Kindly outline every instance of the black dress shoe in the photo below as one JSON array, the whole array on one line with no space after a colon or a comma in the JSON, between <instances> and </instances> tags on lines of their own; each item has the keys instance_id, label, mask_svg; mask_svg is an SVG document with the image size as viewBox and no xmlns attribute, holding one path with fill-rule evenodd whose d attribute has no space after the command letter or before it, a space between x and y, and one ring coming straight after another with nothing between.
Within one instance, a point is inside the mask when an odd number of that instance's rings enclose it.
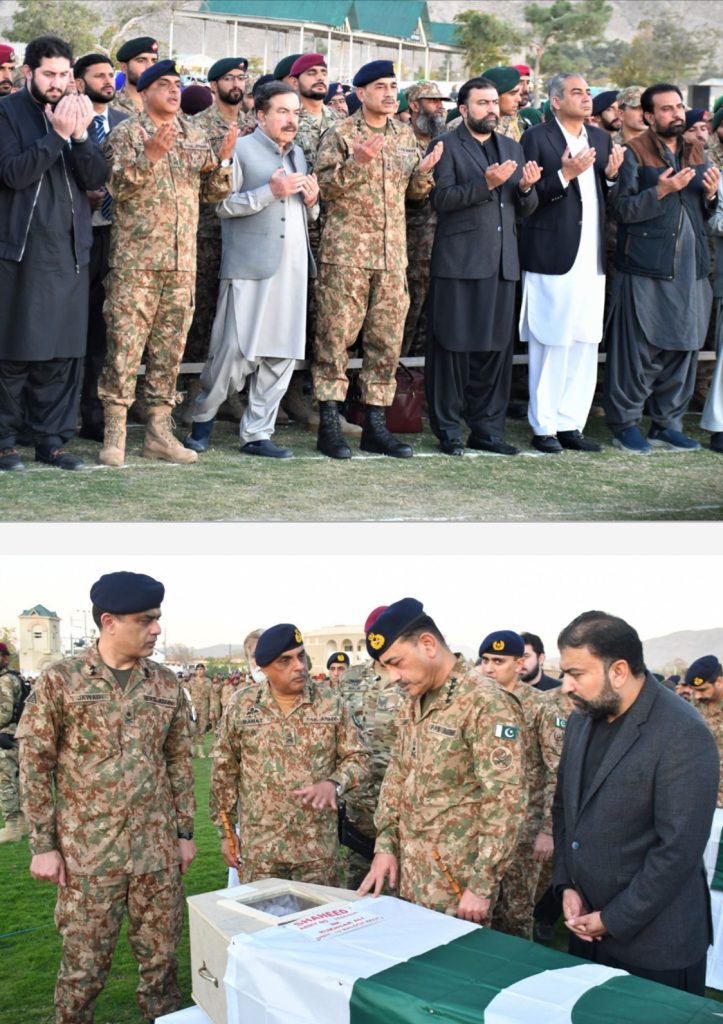
<instances>
[{"instance_id":1,"label":"black dress shoe","mask_svg":"<svg viewBox=\"0 0 723 1024\"><path fill-rule=\"evenodd\" d=\"M464 456L464 445L460 438L456 440L440 440L440 449L442 453L451 456Z\"/></svg>"},{"instance_id":2,"label":"black dress shoe","mask_svg":"<svg viewBox=\"0 0 723 1024\"><path fill-rule=\"evenodd\" d=\"M586 438L579 430L574 430L570 431L558 431L557 438L561 446L566 449L579 451L592 452L599 452L603 450L603 446Z\"/></svg>"},{"instance_id":3,"label":"black dress shoe","mask_svg":"<svg viewBox=\"0 0 723 1024\"><path fill-rule=\"evenodd\" d=\"M543 453L548 454L561 453L563 449L556 436L552 435L532 435L531 445L537 450Z\"/></svg>"},{"instance_id":4,"label":"black dress shoe","mask_svg":"<svg viewBox=\"0 0 723 1024\"><path fill-rule=\"evenodd\" d=\"M710 446L711 450L721 453L723 453L723 432L716 432L711 435Z\"/></svg>"},{"instance_id":5,"label":"black dress shoe","mask_svg":"<svg viewBox=\"0 0 723 1024\"><path fill-rule=\"evenodd\" d=\"M25 466L17 450L13 448L0 449L0 471L19 471L24 470Z\"/></svg>"},{"instance_id":6,"label":"black dress shoe","mask_svg":"<svg viewBox=\"0 0 723 1024\"><path fill-rule=\"evenodd\" d=\"M270 439L264 439L257 441L249 442L241 446L241 452L249 455L274 458L279 459L288 459L293 457L293 452L289 449L282 448L275 445Z\"/></svg>"},{"instance_id":7,"label":"black dress shoe","mask_svg":"<svg viewBox=\"0 0 723 1024\"><path fill-rule=\"evenodd\" d=\"M467 447L473 449L501 455L511 456L519 454L519 450L514 446L508 443L501 438L491 435L480 435L470 434L467 443Z\"/></svg>"},{"instance_id":8,"label":"black dress shoe","mask_svg":"<svg viewBox=\"0 0 723 1024\"><path fill-rule=\"evenodd\" d=\"M85 468L85 463L81 458L62 448L53 449L37 448L35 454L35 461L39 462L43 462L57 468L69 470L79 470Z\"/></svg>"},{"instance_id":9,"label":"black dress shoe","mask_svg":"<svg viewBox=\"0 0 723 1024\"><path fill-rule=\"evenodd\" d=\"M84 439L95 441L102 444L104 440L104 428L103 424L83 424L78 431L78 437Z\"/></svg>"}]
</instances>

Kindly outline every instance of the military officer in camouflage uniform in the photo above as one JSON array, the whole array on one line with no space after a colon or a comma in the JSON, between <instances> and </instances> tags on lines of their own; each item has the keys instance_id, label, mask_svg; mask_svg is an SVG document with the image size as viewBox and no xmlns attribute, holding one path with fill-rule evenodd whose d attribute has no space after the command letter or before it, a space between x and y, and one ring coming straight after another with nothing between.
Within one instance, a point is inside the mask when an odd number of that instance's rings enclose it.
<instances>
[{"instance_id":1,"label":"military officer in camouflage uniform","mask_svg":"<svg viewBox=\"0 0 723 1024\"><path fill-rule=\"evenodd\" d=\"M518 937L532 939L534 909L539 876L543 862L552 859L553 847L551 811L566 720L541 692L521 681L520 674L524 668L525 643L523 637L511 631L504 630L490 633L480 644L481 671L520 701L525 721L528 752L527 779L529 794L525 822L513 857L502 879L499 897L492 920L492 927Z\"/></svg>"},{"instance_id":2,"label":"military officer in camouflage uniform","mask_svg":"<svg viewBox=\"0 0 723 1024\"><path fill-rule=\"evenodd\" d=\"M227 707L212 754L214 760L211 787L211 816L218 829L224 858L229 866L238 867L241 882L267 876L333 885L337 878L337 797L363 784L370 771L370 754L341 697L325 685L310 682L302 633L292 624L280 624L267 629L259 639L254 657L267 676L267 682L239 691ZM233 831L240 813L240 839Z\"/></svg>"},{"instance_id":3,"label":"military officer in camouflage uniform","mask_svg":"<svg viewBox=\"0 0 723 1024\"><path fill-rule=\"evenodd\" d=\"M181 879L196 853L193 839L194 797L186 703L179 680L167 669L150 660L158 634L164 585L146 575L121 572L102 576L90 590L94 620L100 632L98 644L47 669L28 698L18 730L22 802L29 826L32 877L58 885L55 919L64 945L55 990L55 1024L93 1024L95 1000L104 987L124 914L128 914L128 940L140 970L137 998L142 1018L149 1021L181 1008L175 949L183 926L183 891Z\"/></svg>"},{"instance_id":4,"label":"military officer in camouflage uniform","mask_svg":"<svg viewBox=\"0 0 723 1024\"><path fill-rule=\"evenodd\" d=\"M646 131L647 127L643 119L641 103L642 88L637 86L630 86L619 91L617 95L617 104L622 116L622 126L612 137L612 145L620 145L624 147L634 138Z\"/></svg>"},{"instance_id":5,"label":"military officer in camouflage uniform","mask_svg":"<svg viewBox=\"0 0 723 1024\"><path fill-rule=\"evenodd\" d=\"M231 699L236 692L247 685L246 679L243 673L232 673L224 682L221 689L220 702L222 715Z\"/></svg>"},{"instance_id":6,"label":"military officer in camouflage uniform","mask_svg":"<svg viewBox=\"0 0 723 1024\"><path fill-rule=\"evenodd\" d=\"M398 718L398 737L383 781L375 820L377 835L373 865L358 892L379 894L386 879L394 887L399 876L401 898L478 923L488 922L499 884L513 856L525 816L527 801L524 720L519 702L490 680L464 668L418 600L407 597L383 610L369 625L366 638L368 652L411 699Z\"/></svg>"},{"instance_id":7,"label":"military officer in camouflage uniform","mask_svg":"<svg viewBox=\"0 0 723 1024\"><path fill-rule=\"evenodd\" d=\"M0 808L5 824L0 831L0 843L5 843L19 841L27 830L25 821L20 811L18 784L18 751L15 736L18 720L18 711L21 700L21 681L19 675L9 667L10 657L9 649L4 643L0 643Z\"/></svg>"},{"instance_id":8,"label":"military officer in camouflage uniform","mask_svg":"<svg viewBox=\"0 0 723 1024\"><path fill-rule=\"evenodd\" d=\"M189 681L188 686L191 694L191 698L196 714L196 727L193 745L194 749L194 756L201 758L205 757L203 745L203 740L209 723L212 692L212 682L206 675L205 665L200 663L195 666L195 670Z\"/></svg>"},{"instance_id":9,"label":"military officer in camouflage uniform","mask_svg":"<svg viewBox=\"0 0 723 1024\"><path fill-rule=\"evenodd\" d=\"M127 41L117 50L116 58L125 77L125 84L116 94L111 106L131 116L143 112L143 103L137 88L137 84L142 73L158 61L158 42L151 37L139 37Z\"/></svg>"},{"instance_id":10,"label":"military officer in camouflage uniform","mask_svg":"<svg viewBox=\"0 0 723 1024\"><path fill-rule=\"evenodd\" d=\"M181 463L197 461L197 454L185 448L174 438L170 416L176 399L176 381L186 336L194 310L197 228L199 201L217 202L229 195L231 155L239 130L231 125L216 156L205 136L189 119L177 117L180 103L180 76L172 61L160 61L144 72L136 83L145 103L145 112L120 123L106 139L105 150L111 170L107 188L115 200L104 314L107 325L107 355L97 390L105 410L105 436L99 459L105 465L118 466L124 463L126 415L135 395L136 377L145 347L147 355L145 389L149 410L143 453L146 457Z\"/></svg>"},{"instance_id":11,"label":"military officer in camouflage uniform","mask_svg":"<svg viewBox=\"0 0 723 1024\"><path fill-rule=\"evenodd\" d=\"M715 739L722 762L723 760L723 668L719 659L712 654L696 659L690 666L685 675L685 685L690 687L695 705L705 720ZM723 807L723 772L719 786L717 805L719 808Z\"/></svg>"},{"instance_id":12,"label":"military officer in camouflage uniform","mask_svg":"<svg viewBox=\"0 0 723 1024\"><path fill-rule=\"evenodd\" d=\"M530 122L519 114L521 98L520 73L515 66L497 66L483 72L480 76L493 82L498 90L500 115L495 132L513 139L519 142L524 131L530 126ZM448 131L455 130L463 121L461 116L451 121L447 126Z\"/></svg>"},{"instance_id":13,"label":"military officer in camouflage uniform","mask_svg":"<svg viewBox=\"0 0 723 1024\"><path fill-rule=\"evenodd\" d=\"M350 667L350 660L348 655L344 652L334 652L328 657L326 665L327 677L325 681L329 685L334 689L339 689L341 679L344 674Z\"/></svg>"},{"instance_id":14,"label":"military officer in camouflage uniform","mask_svg":"<svg viewBox=\"0 0 723 1024\"><path fill-rule=\"evenodd\" d=\"M321 140L315 167L321 198L328 206L319 255L317 330L314 346L312 370L315 398L319 401L320 421L317 448L331 458L351 458L351 450L342 436L337 403L345 399L348 386L347 369L348 351L364 328L364 349L360 385L361 399L366 407L361 450L397 457L411 457L412 447L399 441L387 430L384 409L392 404L396 388L395 380L407 311L405 199L423 199L432 188L431 171L441 155L441 142L421 161L412 129L394 119L398 86L392 62L375 61L363 66L353 79L362 106L359 111L327 130Z\"/></svg>"}]
</instances>

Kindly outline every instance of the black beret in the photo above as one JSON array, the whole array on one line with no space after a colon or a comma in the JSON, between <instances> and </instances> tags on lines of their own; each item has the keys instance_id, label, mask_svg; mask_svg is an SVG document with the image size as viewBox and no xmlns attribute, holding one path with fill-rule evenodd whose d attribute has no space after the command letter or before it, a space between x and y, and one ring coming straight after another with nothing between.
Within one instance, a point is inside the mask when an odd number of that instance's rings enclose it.
<instances>
[{"instance_id":1,"label":"black beret","mask_svg":"<svg viewBox=\"0 0 723 1024\"><path fill-rule=\"evenodd\" d=\"M335 652L327 659L326 668L329 669L334 664L345 664L348 668L350 665L350 660L347 654L343 652Z\"/></svg>"},{"instance_id":2,"label":"black beret","mask_svg":"<svg viewBox=\"0 0 723 1024\"><path fill-rule=\"evenodd\" d=\"M713 683L723 672L719 659L711 654L697 659L690 665L685 675L685 684L689 686L698 687L709 683Z\"/></svg>"},{"instance_id":3,"label":"black beret","mask_svg":"<svg viewBox=\"0 0 723 1024\"><path fill-rule=\"evenodd\" d=\"M121 571L104 575L92 585L90 592L91 603L102 611L118 614L128 614L160 607L164 597L165 589L163 584L147 575Z\"/></svg>"},{"instance_id":4,"label":"black beret","mask_svg":"<svg viewBox=\"0 0 723 1024\"><path fill-rule=\"evenodd\" d=\"M696 123L705 121L707 111L704 109L694 108L686 111L685 118L685 125L686 131L690 129Z\"/></svg>"},{"instance_id":5,"label":"black beret","mask_svg":"<svg viewBox=\"0 0 723 1024\"><path fill-rule=\"evenodd\" d=\"M282 623L268 628L259 637L254 655L255 662L262 668L268 665L285 652L298 648L304 644L302 634L294 624Z\"/></svg>"},{"instance_id":6,"label":"black beret","mask_svg":"<svg viewBox=\"0 0 723 1024\"><path fill-rule=\"evenodd\" d=\"M353 85L356 87L361 87L369 84L382 78L396 78L393 62L386 60L375 60L364 65L358 70L353 79Z\"/></svg>"},{"instance_id":7,"label":"black beret","mask_svg":"<svg viewBox=\"0 0 723 1024\"><path fill-rule=\"evenodd\" d=\"M593 97L593 104L592 111L593 115L597 116L617 102L617 99L619 90L606 90Z\"/></svg>"},{"instance_id":8,"label":"black beret","mask_svg":"<svg viewBox=\"0 0 723 1024\"><path fill-rule=\"evenodd\" d=\"M495 85L499 95L512 91L519 83L521 78L520 73L515 67L509 66L496 66L483 72L482 77L491 80Z\"/></svg>"},{"instance_id":9,"label":"black beret","mask_svg":"<svg viewBox=\"0 0 723 1024\"><path fill-rule=\"evenodd\" d=\"M346 94L343 86L341 82L332 82L329 86L325 100L325 103L329 103L332 98L339 95L345 96Z\"/></svg>"},{"instance_id":10,"label":"black beret","mask_svg":"<svg viewBox=\"0 0 723 1024\"><path fill-rule=\"evenodd\" d=\"M177 69L174 61L169 59L154 63L141 74L136 84L136 88L137 92L141 92L160 78L166 76L174 76L180 78L180 73Z\"/></svg>"},{"instance_id":11,"label":"black beret","mask_svg":"<svg viewBox=\"0 0 723 1024\"><path fill-rule=\"evenodd\" d=\"M303 54L295 53L284 58L278 62L273 71L273 77L277 80L282 80L283 78L288 76L291 68L295 62Z\"/></svg>"},{"instance_id":12,"label":"black beret","mask_svg":"<svg viewBox=\"0 0 723 1024\"><path fill-rule=\"evenodd\" d=\"M369 656L375 660L385 653L389 648L414 620L424 614L423 604L415 598L405 598L388 606L373 619L366 633L366 645Z\"/></svg>"},{"instance_id":13,"label":"black beret","mask_svg":"<svg viewBox=\"0 0 723 1024\"><path fill-rule=\"evenodd\" d=\"M355 93L352 92L347 95L347 108L350 115L356 113L362 105L361 101Z\"/></svg>"},{"instance_id":14,"label":"black beret","mask_svg":"<svg viewBox=\"0 0 723 1024\"><path fill-rule=\"evenodd\" d=\"M244 71L248 71L248 59L241 57L231 57L219 59L208 69L207 78L208 81L214 81L235 69L239 69Z\"/></svg>"},{"instance_id":15,"label":"black beret","mask_svg":"<svg viewBox=\"0 0 723 1024\"><path fill-rule=\"evenodd\" d=\"M514 631L506 630L500 630L488 634L479 646L479 657L486 653L491 653L504 656L520 657L524 656L525 646L523 638Z\"/></svg>"},{"instance_id":16,"label":"black beret","mask_svg":"<svg viewBox=\"0 0 723 1024\"><path fill-rule=\"evenodd\" d=\"M129 40L121 46L117 52L116 57L119 62L126 62L144 53L158 53L158 43L153 37L139 37Z\"/></svg>"},{"instance_id":17,"label":"black beret","mask_svg":"<svg viewBox=\"0 0 723 1024\"><path fill-rule=\"evenodd\" d=\"M80 78L85 70L89 67L96 64L106 63L113 67L111 59L106 55L99 53L89 53L78 58L73 65L74 78Z\"/></svg>"}]
</instances>

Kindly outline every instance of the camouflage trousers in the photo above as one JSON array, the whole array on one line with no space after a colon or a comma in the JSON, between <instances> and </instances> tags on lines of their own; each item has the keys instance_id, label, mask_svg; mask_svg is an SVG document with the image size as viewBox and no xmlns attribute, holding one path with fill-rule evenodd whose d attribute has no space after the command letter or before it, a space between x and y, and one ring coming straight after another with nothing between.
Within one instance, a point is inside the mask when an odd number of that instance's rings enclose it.
<instances>
[{"instance_id":1,"label":"camouflage trousers","mask_svg":"<svg viewBox=\"0 0 723 1024\"><path fill-rule=\"evenodd\" d=\"M5 820L11 815L16 815L19 810L18 750L18 749L6 749L0 748L0 810Z\"/></svg>"},{"instance_id":2,"label":"camouflage trousers","mask_svg":"<svg viewBox=\"0 0 723 1024\"><path fill-rule=\"evenodd\" d=\"M420 356L425 354L427 337L427 300L429 289L431 260L417 260L409 263L407 270L407 281L410 303L404 327L402 349L402 356Z\"/></svg>"},{"instance_id":3,"label":"camouflage trousers","mask_svg":"<svg viewBox=\"0 0 723 1024\"><path fill-rule=\"evenodd\" d=\"M240 883L248 883L258 879L267 878L279 878L323 885L336 886L338 882L338 869L336 860L321 859L311 862L301 863L255 860L245 860L243 865L238 871Z\"/></svg>"},{"instance_id":4,"label":"camouflage trousers","mask_svg":"<svg viewBox=\"0 0 723 1024\"><path fill-rule=\"evenodd\" d=\"M363 403L378 406L391 406L396 388L395 374L398 366L405 318L409 304L405 271L378 271L321 263L317 280L317 329L312 356L312 374L315 399L341 401L346 397L348 385L346 371L348 363L348 349L353 346L363 326L364 330L362 370L360 376L360 398Z\"/></svg>"},{"instance_id":5,"label":"camouflage trousers","mask_svg":"<svg viewBox=\"0 0 723 1024\"><path fill-rule=\"evenodd\" d=\"M478 843L461 838L421 831L418 838L406 838L402 833L400 841L399 868L400 872L399 895L410 902L444 913L457 914L458 901L455 890L433 856L432 851L437 850L450 875L463 891L467 888L467 881L474 872L478 858Z\"/></svg>"},{"instance_id":6,"label":"camouflage trousers","mask_svg":"<svg viewBox=\"0 0 723 1024\"><path fill-rule=\"evenodd\" d=\"M207 729L209 720L209 698L208 694L204 694L198 695L191 690L192 702L196 712L195 733L195 737L199 742L203 737Z\"/></svg>"},{"instance_id":7,"label":"camouflage trousers","mask_svg":"<svg viewBox=\"0 0 723 1024\"><path fill-rule=\"evenodd\" d=\"M218 237L197 237L197 248L195 306L193 317L186 340L182 361L192 363L205 363L208 357L210 337L216 310L219 288L219 275L221 259L220 223Z\"/></svg>"},{"instance_id":8,"label":"camouflage trousers","mask_svg":"<svg viewBox=\"0 0 723 1024\"><path fill-rule=\"evenodd\" d=\"M183 353L185 340L194 312L195 272L112 270L106 280L106 298L103 311L107 327L107 355L99 381L98 395L103 403L131 407L135 396L137 375L145 347L146 353L145 397L149 406L176 405L176 380Z\"/></svg>"},{"instance_id":9,"label":"camouflage trousers","mask_svg":"<svg viewBox=\"0 0 723 1024\"><path fill-rule=\"evenodd\" d=\"M142 1018L152 1019L180 1008L181 998L177 980L176 947L181 934L183 921L183 892L180 873L168 870L141 875L105 877L81 876L69 877L65 886L59 886L54 920L62 939L62 956L55 989L56 1024L93 1024L95 1003L106 982L124 913L128 912L128 941L140 970L136 995Z\"/></svg>"},{"instance_id":10,"label":"camouflage trousers","mask_svg":"<svg viewBox=\"0 0 723 1024\"><path fill-rule=\"evenodd\" d=\"M492 921L492 927L507 934L531 940L533 936L533 912L535 904L538 881L542 865L541 861L533 856L534 843L525 841L519 843L501 882L499 894Z\"/></svg>"}]
</instances>

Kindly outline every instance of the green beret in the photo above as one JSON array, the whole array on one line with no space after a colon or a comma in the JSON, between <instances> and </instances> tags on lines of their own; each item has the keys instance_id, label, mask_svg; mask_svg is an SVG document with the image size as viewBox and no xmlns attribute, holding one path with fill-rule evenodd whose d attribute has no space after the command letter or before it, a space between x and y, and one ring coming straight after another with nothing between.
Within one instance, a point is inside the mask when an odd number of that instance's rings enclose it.
<instances>
[{"instance_id":1,"label":"green beret","mask_svg":"<svg viewBox=\"0 0 723 1024\"><path fill-rule=\"evenodd\" d=\"M278 62L273 71L273 75L276 80L281 80L289 75L291 68L295 62L303 54L295 53L284 58Z\"/></svg>"},{"instance_id":2,"label":"green beret","mask_svg":"<svg viewBox=\"0 0 723 1024\"><path fill-rule=\"evenodd\" d=\"M118 61L124 63L135 58L144 53L158 53L158 43L153 37L140 37L129 40L120 47L116 55Z\"/></svg>"},{"instance_id":3,"label":"green beret","mask_svg":"<svg viewBox=\"0 0 723 1024\"><path fill-rule=\"evenodd\" d=\"M500 95L511 91L520 83L520 73L514 67L508 66L497 66L483 72L482 77L489 79L495 84Z\"/></svg>"},{"instance_id":4,"label":"green beret","mask_svg":"<svg viewBox=\"0 0 723 1024\"><path fill-rule=\"evenodd\" d=\"M541 123L542 119L542 114L537 108L530 106L518 110L518 113L523 122L531 126Z\"/></svg>"},{"instance_id":5,"label":"green beret","mask_svg":"<svg viewBox=\"0 0 723 1024\"><path fill-rule=\"evenodd\" d=\"M214 81L235 69L240 69L247 72L248 66L248 62L246 58L240 57L231 57L227 58L223 58L215 62L209 69L207 76L208 81Z\"/></svg>"},{"instance_id":6,"label":"green beret","mask_svg":"<svg viewBox=\"0 0 723 1024\"><path fill-rule=\"evenodd\" d=\"M723 94L715 101L713 108L713 112L717 114L717 111L723 107Z\"/></svg>"},{"instance_id":7,"label":"green beret","mask_svg":"<svg viewBox=\"0 0 723 1024\"><path fill-rule=\"evenodd\" d=\"M399 104L398 108L397 113L401 113L409 110L408 99L406 93L402 91L398 91L398 98Z\"/></svg>"},{"instance_id":8,"label":"green beret","mask_svg":"<svg viewBox=\"0 0 723 1024\"><path fill-rule=\"evenodd\" d=\"M711 131L716 131L719 126L723 120L723 106L721 106L715 114L711 122Z\"/></svg>"}]
</instances>

